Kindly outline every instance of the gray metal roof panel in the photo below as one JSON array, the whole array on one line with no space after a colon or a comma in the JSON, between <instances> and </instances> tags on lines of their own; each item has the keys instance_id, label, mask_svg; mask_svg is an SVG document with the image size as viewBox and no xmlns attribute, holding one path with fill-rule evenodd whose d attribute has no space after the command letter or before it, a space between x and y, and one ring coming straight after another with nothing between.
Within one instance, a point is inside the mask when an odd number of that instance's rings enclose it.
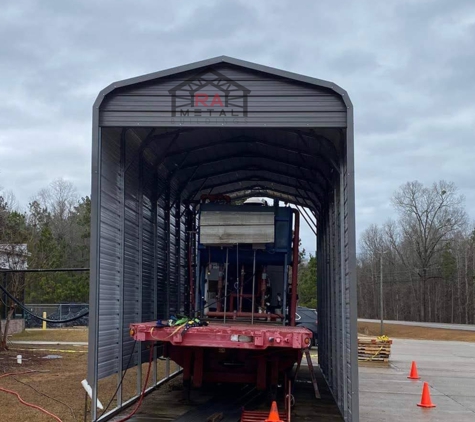
<instances>
[{"instance_id":1,"label":"gray metal roof panel","mask_svg":"<svg viewBox=\"0 0 475 422\"><path fill-rule=\"evenodd\" d=\"M221 63L226 63L252 70L316 86L328 88L341 96L347 108L352 108L352 103L346 91L335 83L279 69L225 56L219 56L214 58L208 59L147 74L114 82L102 90L99 94L94 104L94 109L98 109L102 103L105 97L115 89L142 83L161 78L214 65Z\"/></svg>"}]
</instances>

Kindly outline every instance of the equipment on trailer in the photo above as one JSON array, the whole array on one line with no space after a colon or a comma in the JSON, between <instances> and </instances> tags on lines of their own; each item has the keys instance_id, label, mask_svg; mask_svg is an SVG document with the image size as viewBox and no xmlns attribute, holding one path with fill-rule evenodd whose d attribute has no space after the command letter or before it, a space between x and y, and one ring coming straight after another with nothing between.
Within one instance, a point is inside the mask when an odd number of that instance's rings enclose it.
<instances>
[{"instance_id":1,"label":"equipment on trailer","mask_svg":"<svg viewBox=\"0 0 475 422\"><path fill-rule=\"evenodd\" d=\"M284 386L286 401L286 420L290 420L290 409L293 401L292 388L304 352L313 374L313 369L308 350L313 334L307 328L294 326L297 303L297 286L299 231L299 212L291 207L279 207L277 200L271 206L264 200L252 198L239 205L233 205L226 195L204 195L194 209L195 230L189 236L189 260L190 276L188 281L189 309L184 310L187 316L164 316L160 321L131 324L130 335L139 341L158 341L163 343L163 356L168 357L183 367L183 382L187 398L192 385L199 388L204 382L254 384L258 390L267 390L269 399L275 400L279 384ZM297 370L292 371L296 363Z\"/></svg>"}]
</instances>

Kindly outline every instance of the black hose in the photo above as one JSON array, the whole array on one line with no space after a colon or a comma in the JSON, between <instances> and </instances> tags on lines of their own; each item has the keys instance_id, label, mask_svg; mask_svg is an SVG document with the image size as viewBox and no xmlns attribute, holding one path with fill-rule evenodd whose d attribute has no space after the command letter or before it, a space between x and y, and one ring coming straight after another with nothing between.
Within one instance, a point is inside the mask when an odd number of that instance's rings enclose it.
<instances>
[{"instance_id":1,"label":"black hose","mask_svg":"<svg viewBox=\"0 0 475 422\"><path fill-rule=\"evenodd\" d=\"M79 319L89 314L89 310L83 313L67 319L63 320L53 320L41 317L35 314L24 306L24 305L13 296L0 284L0 288L7 296L9 298L28 314L37 319L44 322L56 324L61 324L71 322Z\"/></svg>"}]
</instances>

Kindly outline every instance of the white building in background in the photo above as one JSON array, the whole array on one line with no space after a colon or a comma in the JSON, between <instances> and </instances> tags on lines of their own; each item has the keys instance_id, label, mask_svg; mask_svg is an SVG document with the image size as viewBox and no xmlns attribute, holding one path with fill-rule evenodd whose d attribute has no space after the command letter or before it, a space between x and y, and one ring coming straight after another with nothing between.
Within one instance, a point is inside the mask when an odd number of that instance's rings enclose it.
<instances>
[{"instance_id":1,"label":"white building in background","mask_svg":"<svg viewBox=\"0 0 475 422\"><path fill-rule=\"evenodd\" d=\"M10 244L0 243L0 275L2 269L24 270L28 268L27 261L29 255L28 251L27 244ZM13 317L9 322L8 329L8 335L18 333L23 331L25 327L25 322L21 315L18 315ZM0 313L0 318L4 318L7 313L4 307ZM3 330L6 323L5 319L1 319L1 324Z\"/></svg>"},{"instance_id":2,"label":"white building in background","mask_svg":"<svg viewBox=\"0 0 475 422\"><path fill-rule=\"evenodd\" d=\"M28 268L27 261L29 255L28 251L27 244L0 244L0 269L8 269L23 270Z\"/></svg>"}]
</instances>

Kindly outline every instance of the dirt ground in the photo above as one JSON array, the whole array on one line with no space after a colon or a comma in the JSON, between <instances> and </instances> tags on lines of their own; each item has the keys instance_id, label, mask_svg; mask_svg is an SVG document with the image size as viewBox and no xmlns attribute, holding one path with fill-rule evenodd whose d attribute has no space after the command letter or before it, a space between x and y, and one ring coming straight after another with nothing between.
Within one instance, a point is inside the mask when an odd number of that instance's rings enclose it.
<instances>
[{"instance_id":1,"label":"dirt ground","mask_svg":"<svg viewBox=\"0 0 475 422\"><path fill-rule=\"evenodd\" d=\"M87 346L40 346L16 345L10 343L10 350L6 352L0 352L0 387L17 392L25 402L37 405L56 415L64 422L82 422L84 418L85 394L81 381L87 377ZM0 390L0 421L30 422L35 421L41 422L54 421L52 417L21 404L15 396ZM15 340L76 341L87 341L87 328L67 329L29 330L10 338ZM108 404L114 394L117 387L118 375L114 375L99 381L98 396L104 407ZM137 368L130 368L124 378L122 393L123 402L129 399L137 394ZM157 379L163 379L166 369L166 362L158 360L157 365ZM148 366L148 362L142 364L142 384L145 380ZM22 365L17 363L16 358L18 354L22 354ZM58 355L61 359L44 359L49 355ZM170 366L171 373L177 369L175 364L171 361ZM153 382L151 374L147 387L153 386ZM113 400L109 410L114 408L117 400ZM1 377L10 373L17 375ZM88 417L90 406L90 400L88 400Z\"/></svg>"},{"instance_id":2,"label":"dirt ground","mask_svg":"<svg viewBox=\"0 0 475 422\"><path fill-rule=\"evenodd\" d=\"M391 338L417 339L424 340L460 341L471 342L475 342L475 332L458 330L450 330L401 325L393 324L384 324L384 334ZM358 322L358 332L365 335L378 336L380 335L380 324L376 323Z\"/></svg>"},{"instance_id":3,"label":"dirt ground","mask_svg":"<svg viewBox=\"0 0 475 422\"><path fill-rule=\"evenodd\" d=\"M46 341L60 341L83 342L88 342L88 332L87 327L77 327L79 328L63 329L52 329L48 328L47 330L35 329L28 329L21 333L13 335L9 338L12 340L26 340L37 341L41 340Z\"/></svg>"},{"instance_id":4,"label":"dirt ground","mask_svg":"<svg viewBox=\"0 0 475 422\"><path fill-rule=\"evenodd\" d=\"M0 378L0 387L19 393L22 399L30 403L40 406L59 417L63 422L76 421L83 421L84 391L80 383L86 376L87 358L86 347L82 351L76 350L69 353L37 350L28 350L22 348L0 353L0 377L5 374L14 373L19 375ZM0 398L1 420L22 422L31 421L53 421L53 418L20 403L17 398L13 395L0 391ZM62 359L44 359L44 357L51 354L62 355ZM17 354L22 354L22 365L17 364L16 359ZM21 372L38 371L29 373Z\"/></svg>"},{"instance_id":5,"label":"dirt ground","mask_svg":"<svg viewBox=\"0 0 475 422\"><path fill-rule=\"evenodd\" d=\"M17 375L0 378L0 387L17 392L25 402L37 405L56 415L64 422L80 422L84 420L85 391L81 385L81 381L86 378L87 368L87 355L86 348L76 348L68 353L62 345L61 351L56 352L52 349L44 350L22 348L0 353L0 377L5 374L12 373ZM33 421L43 422L54 421L53 418L20 403L14 395L0 391L0 397L1 421L29 422ZM98 394L104 408L113 396L117 386L117 375L99 381ZM137 390L136 373L137 369L133 368L128 371L124 379L122 395L124 401L134 396ZM159 361L157 371L158 380L162 378L165 372L165 362ZM142 383L145 379L149 363L143 363L142 368ZM58 354L62 359L43 359L50 354ZM21 365L17 364L16 357L21 352L23 361ZM116 401L112 400L109 410L114 408ZM153 382L151 376L147 386L152 386ZM171 371L175 369L171 362ZM90 401L89 400L88 411L89 417Z\"/></svg>"}]
</instances>

